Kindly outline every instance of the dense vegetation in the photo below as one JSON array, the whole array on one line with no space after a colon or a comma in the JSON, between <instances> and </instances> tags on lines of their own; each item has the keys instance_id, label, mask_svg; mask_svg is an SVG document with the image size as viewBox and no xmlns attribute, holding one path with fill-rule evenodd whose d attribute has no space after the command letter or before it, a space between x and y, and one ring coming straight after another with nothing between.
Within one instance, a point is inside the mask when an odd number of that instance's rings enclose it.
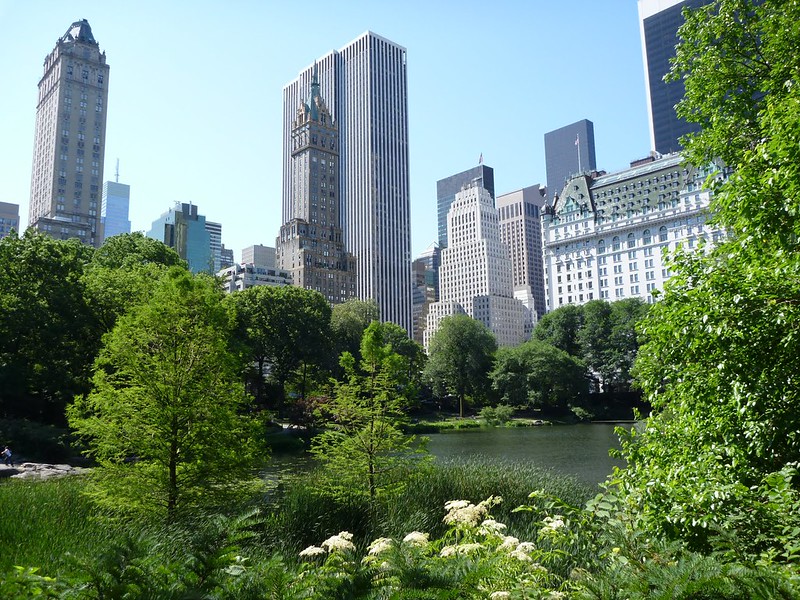
<instances>
[{"instance_id":1,"label":"dense vegetation","mask_svg":"<svg viewBox=\"0 0 800 600\"><path fill-rule=\"evenodd\" d=\"M226 299L211 278L190 275L172 253L138 235L113 238L98 252L30 233L0 241L0 389L3 417L74 429L97 464L90 477L41 483L5 482L0 486L1 597L90 598L795 598L800 596L800 452L797 368L800 313L800 90L800 3L776 0L721 0L688 16L673 73L687 82L680 114L703 125L702 132L685 140L688 160L704 167L721 158L730 177L712 176L714 219L731 234L727 241L698 253L677 252L672 258L675 275L647 315L641 303L596 303L560 309L543 318L529 343L497 352L489 332L468 318L445 320L427 367L419 350L395 325L376 323L373 303L352 303L332 311L312 293L294 288L242 292ZM595 495L568 480L518 464L433 463L398 429L426 383L464 409L470 402L490 405L486 420L507 418L507 405L579 409L581 396L592 390L628 391L635 380L655 410L622 439L622 455L627 461ZM321 466L306 475L253 477L265 464L264 423L278 414L326 428L314 445ZM16 428L0 431L3 439L36 431L15 421Z\"/></svg>"}]
</instances>

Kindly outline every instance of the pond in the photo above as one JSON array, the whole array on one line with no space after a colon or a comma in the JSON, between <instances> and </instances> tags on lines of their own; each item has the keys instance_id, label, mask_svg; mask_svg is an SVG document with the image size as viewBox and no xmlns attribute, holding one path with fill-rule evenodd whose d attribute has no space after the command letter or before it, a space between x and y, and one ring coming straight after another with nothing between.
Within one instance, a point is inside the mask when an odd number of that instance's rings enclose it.
<instances>
[{"instance_id":1,"label":"pond","mask_svg":"<svg viewBox=\"0 0 800 600\"><path fill-rule=\"evenodd\" d=\"M623 466L623 462L608 455L609 449L620 447L614 429L617 423L595 423L586 424L550 426L470 429L425 435L429 440L428 450L437 458L450 459L480 456L518 461L529 461L535 465L565 474L592 485L602 482L615 466ZM272 473L309 468L312 463L309 454L275 455L267 471Z\"/></svg>"},{"instance_id":2,"label":"pond","mask_svg":"<svg viewBox=\"0 0 800 600\"><path fill-rule=\"evenodd\" d=\"M468 457L472 455L481 455L492 458L528 461L538 466L552 469L590 484L596 484L605 480L615 466L624 466L624 461L609 457L610 448L619 448L619 440L613 429L618 425L631 426L631 424L605 423L575 425L471 429L426 435L430 440L428 448L434 456L444 458Z\"/></svg>"}]
</instances>

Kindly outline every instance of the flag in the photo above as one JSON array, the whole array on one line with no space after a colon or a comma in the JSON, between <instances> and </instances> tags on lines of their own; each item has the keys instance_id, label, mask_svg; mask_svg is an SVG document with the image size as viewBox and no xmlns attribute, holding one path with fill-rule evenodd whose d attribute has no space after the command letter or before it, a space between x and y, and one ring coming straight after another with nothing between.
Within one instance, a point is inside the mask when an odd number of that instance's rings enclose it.
<instances>
[{"instance_id":1,"label":"flag","mask_svg":"<svg viewBox=\"0 0 800 600\"><path fill-rule=\"evenodd\" d=\"M479 165L482 165L483 163L483 156L481 152L479 159Z\"/></svg>"},{"instance_id":2,"label":"flag","mask_svg":"<svg viewBox=\"0 0 800 600\"><path fill-rule=\"evenodd\" d=\"M576 134L575 146L579 146L579 134Z\"/></svg>"}]
</instances>

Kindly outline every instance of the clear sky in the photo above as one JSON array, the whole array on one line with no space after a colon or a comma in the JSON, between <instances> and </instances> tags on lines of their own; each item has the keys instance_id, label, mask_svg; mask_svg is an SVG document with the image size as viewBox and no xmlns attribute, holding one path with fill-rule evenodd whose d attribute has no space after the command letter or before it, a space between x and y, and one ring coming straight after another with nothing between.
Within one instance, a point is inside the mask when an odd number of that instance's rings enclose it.
<instances>
[{"instance_id":1,"label":"clear sky","mask_svg":"<svg viewBox=\"0 0 800 600\"><path fill-rule=\"evenodd\" d=\"M37 87L46 57L74 20L87 19L110 67L104 180L113 180L117 158L120 162L120 182L130 184L132 230L143 230L176 202L193 202L209 220L223 223L223 242L240 259L241 249L254 243L274 246L280 223L282 131L282 90L302 69L331 50L340 48L368 29L407 48L408 71L412 254L416 256L436 239L436 181L477 165L481 153L485 164L494 168L496 193L501 194L546 181L543 134L584 118L594 122L598 168L616 172L650 150L638 15L636 0L403 0L271 1L119 0L0 0L0 20L4 25L4 50L0 59L0 133L3 139L0 166L0 201L19 203L22 224L27 223Z\"/></svg>"}]
</instances>

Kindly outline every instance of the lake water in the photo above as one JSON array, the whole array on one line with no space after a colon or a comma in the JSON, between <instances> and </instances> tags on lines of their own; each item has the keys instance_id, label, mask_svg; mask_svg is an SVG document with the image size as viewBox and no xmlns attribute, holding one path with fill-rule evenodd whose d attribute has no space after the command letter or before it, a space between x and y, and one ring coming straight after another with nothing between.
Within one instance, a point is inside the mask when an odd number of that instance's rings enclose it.
<instances>
[{"instance_id":1,"label":"lake water","mask_svg":"<svg viewBox=\"0 0 800 600\"><path fill-rule=\"evenodd\" d=\"M572 425L506 428L475 429L425 435L430 439L428 448L434 456L445 458L467 457L477 455L519 461L526 461L544 468L549 468L591 484L602 483L615 466L624 466L624 461L609 457L610 448L619 448L619 442L613 428L620 424L594 423Z\"/></svg>"},{"instance_id":2,"label":"lake water","mask_svg":"<svg viewBox=\"0 0 800 600\"><path fill-rule=\"evenodd\" d=\"M428 449L437 458L450 459L478 456L528 462L544 468L549 468L593 485L602 482L615 466L623 466L623 461L611 458L608 453L611 448L619 448L619 443L613 428L618 424L597 423L553 426L472 429L424 435L430 439ZM291 455L275 456L268 471L273 472L308 468L312 463L309 455Z\"/></svg>"}]
</instances>

